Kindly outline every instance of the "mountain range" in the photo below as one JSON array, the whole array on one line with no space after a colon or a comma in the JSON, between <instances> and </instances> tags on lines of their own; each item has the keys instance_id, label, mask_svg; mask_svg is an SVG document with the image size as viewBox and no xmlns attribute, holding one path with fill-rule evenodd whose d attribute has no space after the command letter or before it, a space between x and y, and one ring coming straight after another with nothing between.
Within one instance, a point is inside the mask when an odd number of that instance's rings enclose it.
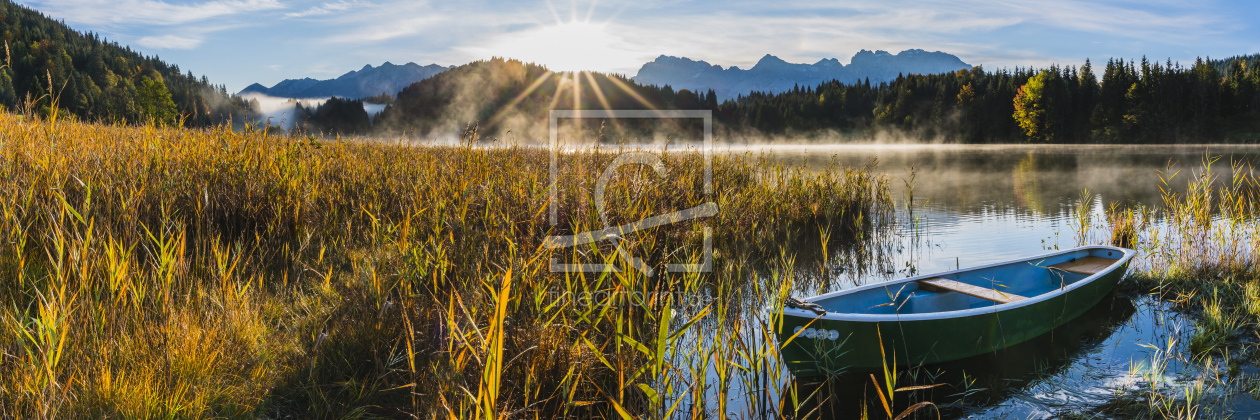
<instances>
[{"instance_id":1,"label":"mountain range","mask_svg":"<svg viewBox=\"0 0 1260 420\"><path fill-rule=\"evenodd\" d=\"M378 67L366 65L359 70L346 73L336 79L318 80L312 78L294 79L287 79L269 88L257 83L252 84L239 92L240 96L255 93L284 98L325 98L334 96L353 99L375 96L384 93L393 95L407 86L452 68L435 64L423 66L410 62L403 65L396 65L387 61Z\"/></svg>"},{"instance_id":2,"label":"mountain range","mask_svg":"<svg viewBox=\"0 0 1260 420\"><path fill-rule=\"evenodd\" d=\"M670 86L674 89L685 89L696 91L714 90L720 99L729 99L752 92L778 93L790 90L795 86L813 86L833 79L848 84L861 83L869 79L872 84L895 80L899 75L944 73L972 67L956 56L938 51L930 52L919 49L909 49L894 55L882 50L873 51L862 50L853 56L848 66L844 65L834 58L824 59L812 64L789 63L769 53L747 70L734 66L728 68L686 58L663 55L642 66L633 80L644 85Z\"/></svg>"},{"instance_id":3,"label":"mountain range","mask_svg":"<svg viewBox=\"0 0 1260 420\"><path fill-rule=\"evenodd\" d=\"M641 67L633 80L644 85L670 86L676 90L681 89L702 92L712 89L723 100L753 92L780 93L798 86L811 86L834 79L849 84L868 81L875 83L893 81L898 75L944 73L972 67L955 56L941 51L929 52L919 49L909 49L894 55L882 50L873 51L863 50L854 55L847 66L834 58L824 59L812 64L789 63L769 53L747 70L734 66L727 68L688 58L662 55ZM410 85L452 68L433 64L422 66L412 63L397 65L387 62L378 67L367 65L357 71L351 71L335 79L319 80L309 78L285 80L269 88L257 83L244 88L239 94L259 93L282 98L324 98L334 96L346 98L363 98L386 93L393 95Z\"/></svg>"}]
</instances>

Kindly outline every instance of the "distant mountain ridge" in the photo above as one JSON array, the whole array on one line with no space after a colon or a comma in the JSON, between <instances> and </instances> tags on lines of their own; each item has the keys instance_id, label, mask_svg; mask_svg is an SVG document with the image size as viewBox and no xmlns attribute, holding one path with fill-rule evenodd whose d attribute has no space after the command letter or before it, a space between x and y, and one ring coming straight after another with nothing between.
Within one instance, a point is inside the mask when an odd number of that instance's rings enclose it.
<instances>
[{"instance_id":1,"label":"distant mountain ridge","mask_svg":"<svg viewBox=\"0 0 1260 420\"><path fill-rule=\"evenodd\" d=\"M733 66L727 68L688 58L662 55L653 61L643 65L633 79L640 84L664 86L702 92L712 88L723 101L755 91L774 93L787 91L798 85L811 86L834 79L847 84L860 83L868 79L873 83L893 81L900 74L933 74L951 72L972 67L954 55L937 51L932 53L921 49L909 49L894 55L882 50L873 51L862 50L855 54L847 67L834 58L824 59L812 64L789 63L768 53L751 68L746 70Z\"/></svg>"},{"instance_id":2,"label":"distant mountain ridge","mask_svg":"<svg viewBox=\"0 0 1260 420\"><path fill-rule=\"evenodd\" d=\"M384 93L393 95L407 86L433 76L454 67L434 64L423 66L410 62L403 65L396 65L387 61L377 68L367 64L359 70L346 73L336 79L320 80L310 78L294 79L286 79L269 88L257 83L251 84L238 94L260 93L275 97L290 98L325 98L334 96L353 99L375 96Z\"/></svg>"}]
</instances>

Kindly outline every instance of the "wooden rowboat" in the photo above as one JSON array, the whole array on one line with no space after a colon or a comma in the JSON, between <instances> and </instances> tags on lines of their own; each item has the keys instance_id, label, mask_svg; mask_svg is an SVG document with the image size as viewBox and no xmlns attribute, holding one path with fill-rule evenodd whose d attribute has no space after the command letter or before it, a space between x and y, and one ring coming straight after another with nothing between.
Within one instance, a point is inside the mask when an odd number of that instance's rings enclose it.
<instances>
[{"instance_id":1,"label":"wooden rowboat","mask_svg":"<svg viewBox=\"0 0 1260 420\"><path fill-rule=\"evenodd\" d=\"M1087 246L1024 259L874 284L813 297L785 305L777 332L786 366L798 375L818 374L852 368L876 368L884 364L915 365L950 361L995 351L1039 336L1085 312L1111 291L1124 274L1135 250L1104 246Z\"/></svg>"}]
</instances>

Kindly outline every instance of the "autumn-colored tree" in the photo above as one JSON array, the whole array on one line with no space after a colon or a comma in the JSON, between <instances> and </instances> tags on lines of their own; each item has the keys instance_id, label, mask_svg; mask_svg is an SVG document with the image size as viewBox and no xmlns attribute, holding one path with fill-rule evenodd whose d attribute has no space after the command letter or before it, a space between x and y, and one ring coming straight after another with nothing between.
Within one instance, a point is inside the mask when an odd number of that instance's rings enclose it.
<instances>
[{"instance_id":1,"label":"autumn-colored tree","mask_svg":"<svg viewBox=\"0 0 1260 420\"><path fill-rule=\"evenodd\" d=\"M960 90L959 94L957 95L958 105L961 106L970 106L975 97L975 92L972 87L971 83L966 83Z\"/></svg>"},{"instance_id":2,"label":"autumn-colored tree","mask_svg":"<svg viewBox=\"0 0 1260 420\"><path fill-rule=\"evenodd\" d=\"M1043 70L1035 76L1029 79L1027 83L1020 87L1014 99L1015 110L1013 117L1029 138L1035 140L1049 141L1053 139L1055 134L1047 111L1049 107L1046 93L1047 89L1046 84L1052 77L1050 70Z\"/></svg>"}]
</instances>

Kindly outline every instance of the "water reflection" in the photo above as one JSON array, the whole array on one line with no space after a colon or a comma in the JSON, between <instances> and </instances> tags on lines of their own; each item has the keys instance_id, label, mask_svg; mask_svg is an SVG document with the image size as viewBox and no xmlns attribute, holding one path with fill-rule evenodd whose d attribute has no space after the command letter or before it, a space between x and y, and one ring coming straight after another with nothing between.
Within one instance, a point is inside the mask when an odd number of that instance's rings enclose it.
<instances>
[{"instance_id":1,"label":"water reflection","mask_svg":"<svg viewBox=\"0 0 1260 420\"><path fill-rule=\"evenodd\" d=\"M926 389L897 392L893 401L894 413L925 400L934 404L943 418L1030 418L1051 417L1064 411L1085 409L1105 403L1115 389L1131 384L1130 360L1145 360L1150 349L1142 344L1158 344L1179 333L1186 322L1168 307L1145 296L1124 295L1113 292L1099 304L1076 319L1032 340L995 352L953 362L902 369L896 385L900 388L937 385ZM797 378L795 385L802 395L812 395L803 409L821 413L823 418L860 418L864 403L867 413L882 413L882 403L876 393L872 375L882 384L883 371L852 371L830 378ZM928 408L918 412L920 418L935 418L936 410ZM1179 373L1185 366L1170 363L1167 374Z\"/></svg>"},{"instance_id":2,"label":"water reflection","mask_svg":"<svg viewBox=\"0 0 1260 420\"><path fill-rule=\"evenodd\" d=\"M859 166L877 158L880 169L894 179L893 186L913 178L913 213L904 204L898 205L898 224L888 236L901 237L888 247L894 255L880 260L880 269L848 271L828 291L904 277L911 273L927 273L1010 260L1075 246L1080 232L1073 223L1079 205L1091 213L1094 223L1086 240L1096 242L1106 220L1105 209L1114 202L1130 207L1160 205L1162 179L1173 178L1164 188L1184 190L1187 178L1199 170L1207 154L1225 157L1211 168L1218 179L1229 179L1232 164L1260 165L1260 145L1167 146L1151 145L1133 146L1062 145L1016 146L845 146L771 147L762 150L787 164L822 168L834 161ZM906 200L909 190L903 187L898 199Z\"/></svg>"},{"instance_id":3,"label":"water reflection","mask_svg":"<svg viewBox=\"0 0 1260 420\"><path fill-rule=\"evenodd\" d=\"M997 352L937 366L931 369L941 374L934 379L939 383L953 384L941 389L935 389L923 396L944 408L956 409L960 414L967 412L967 408L980 407L1001 403L1014 395L1031 392L1039 382L1068 372L1072 364L1087 356L1107 340L1137 312L1130 297L1116 297L1114 293L1072 322L1067 323L1045 335Z\"/></svg>"},{"instance_id":4,"label":"water reflection","mask_svg":"<svg viewBox=\"0 0 1260 420\"><path fill-rule=\"evenodd\" d=\"M1031 145L1023 146L909 145L838 145L765 147L753 149L771 154L786 163L822 167L834 159L849 165L861 165L878 158L879 167L895 178L908 178L909 169L913 168L916 174L915 197L924 197L944 207L964 212L971 212L992 205L1008 206L1027 211L1055 212L1060 204L1077 199L1083 189L1099 194L1108 202L1155 203L1159 201L1159 172L1169 168L1196 169L1207 154L1217 155L1252 164L1260 163L1260 147L1245 145L1205 145L1187 146L1162 145L1119 146L1105 145ZM1229 164L1214 166L1219 176L1229 173Z\"/></svg>"},{"instance_id":5,"label":"water reflection","mask_svg":"<svg viewBox=\"0 0 1260 420\"><path fill-rule=\"evenodd\" d=\"M914 203L905 203L908 189L900 192L895 225L871 233L859 247L831 253L827 258L800 259L794 297L804 297L876 282L1018 259L1075 246L1074 213L1081 207L1092 214L1095 223L1105 223L1104 208L1115 201L1129 206L1158 206L1161 200L1161 176L1181 172L1168 186L1182 189L1189 174L1198 170L1206 153L1226 157L1212 168L1219 178L1230 173L1229 161L1260 165L1260 146L828 146L822 147L760 148L786 164L823 168L834 161L857 166L875 159L896 185L913 177ZM1157 354L1171 340L1178 343L1191 323L1165 303L1146 296L1111 296L1085 314L1049 334L1002 351L952 363L903 370L898 386L945 384L931 389L897 393L894 414L919 401L935 402L945 417L1045 418L1106 405L1118 390L1138 383L1129 370ZM870 374L882 379L884 372L851 372L840 378L796 378L797 398L810 402L798 414L819 410L809 418L850 417L859 415L864 401L870 417L885 417ZM1164 373L1177 377L1186 367L1172 359ZM1256 404L1249 400L1229 402L1233 408ZM773 401L792 397L776 388ZM753 316L748 325L766 321ZM936 417L929 409L923 418Z\"/></svg>"}]
</instances>

